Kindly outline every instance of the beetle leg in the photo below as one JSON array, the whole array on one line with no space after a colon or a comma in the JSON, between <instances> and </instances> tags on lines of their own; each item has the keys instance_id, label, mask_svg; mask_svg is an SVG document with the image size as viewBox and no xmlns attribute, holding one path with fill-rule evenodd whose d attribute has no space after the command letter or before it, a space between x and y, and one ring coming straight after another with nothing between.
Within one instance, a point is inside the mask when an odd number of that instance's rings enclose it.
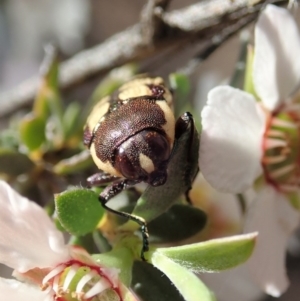
<instances>
[{"instance_id":1,"label":"beetle leg","mask_svg":"<svg viewBox=\"0 0 300 301\"><path fill-rule=\"evenodd\" d=\"M141 256L142 260L146 261L146 260L143 254L149 250L149 243L148 239L149 237L148 230L146 222L143 218L140 217L126 212L115 210L109 207L107 207L106 203L113 197L115 196L125 189L131 188L131 187L140 182L140 181L124 179L125 180L116 181L109 186L108 186L101 192L99 196L99 200L104 208L109 211L120 216L127 218L137 223L141 226L141 230L143 242L143 246L141 252Z\"/></svg>"},{"instance_id":2,"label":"beetle leg","mask_svg":"<svg viewBox=\"0 0 300 301\"><path fill-rule=\"evenodd\" d=\"M106 184L114 181L117 179L119 179L119 177L111 175L107 173L103 172L99 172L99 173L94 174L91 176L87 178L87 182L89 187L97 186L101 186L102 184Z\"/></svg>"},{"instance_id":3,"label":"beetle leg","mask_svg":"<svg viewBox=\"0 0 300 301\"><path fill-rule=\"evenodd\" d=\"M189 141L189 152L187 155L187 162L189 162L192 157L192 147L194 139L195 131L195 126L193 117L191 113L187 112L184 113L184 114L180 116L176 122L175 129L175 144L177 140L184 132L188 131L190 132ZM190 191L192 187L191 186L186 190L185 195L186 200L191 206L191 200L189 196L189 191ZM195 177L188 182L192 183L193 182L199 171L199 167ZM187 176L191 173L188 171ZM176 145L175 146L173 149L175 149Z\"/></svg>"},{"instance_id":4,"label":"beetle leg","mask_svg":"<svg viewBox=\"0 0 300 301\"><path fill-rule=\"evenodd\" d=\"M185 112L184 114L180 116L176 122L175 127L175 137L176 141L182 134L188 130L189 132L190 130L190 146L192 143L194 138L195 130L194 120L192 114L188 112Z\"/></svg>"}]
</instances>

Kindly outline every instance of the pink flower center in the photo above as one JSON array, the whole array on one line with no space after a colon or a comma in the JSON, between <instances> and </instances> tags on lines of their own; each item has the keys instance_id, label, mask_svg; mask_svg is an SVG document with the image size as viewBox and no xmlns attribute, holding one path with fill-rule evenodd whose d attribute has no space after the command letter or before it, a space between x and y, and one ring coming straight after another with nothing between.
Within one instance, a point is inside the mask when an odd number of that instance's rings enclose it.
<instances>
[{"instance_id":1,"label":"pink flower center","mask_svg":"<svg viewBox=\"0 0 300 301\"><path fill-rule=\"evenodd\" d=\"M267 182L281 192L288 194L294 194L299 190L300 178L300 104L286 104L270 115L264 137L263 146L264 155L262 162L264 171L264 175Z\"/></svg>"},{"instance_id":2,"label":"pink flower center","mask_svg":"<svg viewBox=\"0 0 300 301\"><path fill-rule=\"evenodd\" d=\"M117 284L110 278L112 269L89 265L76 260L72 260L61 264L49 272L44 278L42 284L43 284L42 289L48 289L50 286L54 292L53 299L59 301L74 301L79 300L99 301L103 300L120 301L122 300L120 290Z\"/></svg>"}]
</instances>

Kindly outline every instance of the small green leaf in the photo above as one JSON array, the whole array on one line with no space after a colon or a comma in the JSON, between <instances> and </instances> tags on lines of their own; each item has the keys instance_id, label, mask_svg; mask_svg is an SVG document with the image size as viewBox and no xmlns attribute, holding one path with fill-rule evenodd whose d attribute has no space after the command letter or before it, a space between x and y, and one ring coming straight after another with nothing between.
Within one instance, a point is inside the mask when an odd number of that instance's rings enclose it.
<instances>
[{"instance_id":1,"label":"small green leaf","mask_svg":"<svg viewBox=\"0 0 300 301\"><path fill-rule=\"evenodd\" d=\"M158 252L152 255L151 261L154 266L158 269L162 271L173 283L183 297L187 301L193 301L197 300L206 301L214 301L216 300L213 294L195 274L187 269L183 266L173 261L161 253Z\"/></svg>"},{"instance_id":2,"label":"small green leaf","mask_svg":"<svg viewBox=\"0 0 300 301\"><path fill-rule=\"evenodd\" d=\"M55 201L57 216L65 229L72 234L76 236L81 236L93 231L95 229L104 213L104 210L98 201L98 197L96 193L91 190L85 189L73 189L64 192L60 194L55 195Z\"/></svg>"},{"instance_id":3,"label":"small green leaf","mask_svg":"<svg viewBox=\"0 0 300 301\"><path fill-rule=\"evenodd\" d=\"M21 174L27 173L31 171L34 167L35 166L33 162L29 159L27 155L18 152L10 149L0 149L0 173L3 173L12 176L18 176Z\"/></svg>"},{"instance_id":4,"label":"small green leaf","mask_svg":"<svg viewBox=\"0 0 300 301\"><path fill-rule=\"evenodd\" d=\"M56 52L55 48L50 45L45 48L45 57L41 69L42 70L41 83L37 94L34 102L33 111L35 115L41 118L46 119L51 111L60 117L62 116L62 104L59 96L58 87L58 64Z\"/></svg>"},{"instance_id":5,"label":"small green leaf","mask_svg":"<svg viewBox=\"0 0 300 301\"><path fill-rule=\"evenodd\" d=\"M43 120L47 125L46 129L48 130L46 137L52 137L49 138L57 141L49 141L52 146L60 148L64 139L63 118L63 106L59 92L58 87L58 77L59 69L57 57L55 48L51 46L46 47L46 52L44 60L41 68L42 72L41 81L34 103L33 108L33 114ZM52 135L51 131L55 132Z\"/></svg>"},{"instance_id":6,"label":"small green leaf","mask_svg":"<svg viewBox=\"0 0 300 301\"><path fill-rule=\"evenodd\" d=\"M11 128L6 128L8 129L3 129L0 134L0 147L3 148L15 150L17 150L19 146L19 131Z\"/></svg>"},{"instance_id":7,"label":"small green leaf","mask_svg":"<svg viewBox=\"0 0 300 301\"><path fill-rule=\"evenodd\" d=\"M188 238L202 230L206 224L207 217L205 213L199 209L188 205L175 204L165 213L164 213L149 223L148 226L151 242L174 242L182 240Z\"/></svg>"},{"instance_id":8,"label":"small green leaf","mask_svg":"<svg viewBox=\"0 0 300 301\"><path fill-rule=\"evenodd\" d=\"M59 219L54 217L53 220L54 223L57 229L62 232L66 231L59 220Z\"/></svg>"},{"instance_id":9,"label":"small green leaf","mask_svg":"<svg viewBox=\"0 0 300 301\"><path fill-rule=\"evenodd\" d=\"M175 117L178 117L183 113L187 111L191 112L192 108L191 103L189 99L189 95L191 87L190 86L190 81L188 77L184 74L180 73L173 73L169 75L169 80L172 90L174 90L175 98L174 104L175 108Z\"/></svg>"},{"instance_id":10,"label":"small green leaf","mask_svg":"<svg viewBox=\"0 0 300 301\"><path fill-rule=\"evenodd\" d=\"M169 279L160 271L152 265L145 262L135 261L133 268L133 272L132 287L135 292L145 301L171 300L174 301L185 301L183 297L179 294L176 288Z\"/></svg>"},{"instance_id":11,"label":"small green leaf","mask_svg":"<svg viewBox=\"0 0 300 301\"><path fill-rule=\"evenodd\" d=\"M29 150L29 151L33 151L37 149L44 143L46 139L45 134L45 120L42 118L38 117L33 114L28 114L21 120L20 125L20 138Z\"/></svg>"},{"instance_id":12,"label":"small green leaf","mask_svg":"<svg viewBox=\"0 0 300 301\"><path fill-rule=\"evenodd\" d=\"M75 102L73 102L69 104L69 105L66 109L63 116L63 125L65 136L64 134L65 138L66 139L70 138L73 134L78 132L79 128L83 128L83 123L79 122L80 120L81 108L79 104Z\"/></svg>"},{"instance_id":13,"label":"small green leaf","mask_svg":"<svg viewBox=\"0 0 300 301\"><path fill-rule=\"evenodd\" d=\"M204 242L187 245L183 246L166 248L158 248L155 252L160 253L179 264L195 272L216 272L232 268L246 261L251 255L254 248L257 235L257 233L249 233L251 234L238 235L230 237L215 239Z\"/></svg>"},{"instance_id":14,"label":"small green leaf","mask_svg":"<svg viewBox=\"0 0 300 301\"><path fill-rule=\"evenodd\" d=\"M71 174L85 169L89 167L93 164L93 161L88 150L85 150L69 158L59 161L53 168L53 170L56 174L61 175Z\"/></svg>"}]
</instances>

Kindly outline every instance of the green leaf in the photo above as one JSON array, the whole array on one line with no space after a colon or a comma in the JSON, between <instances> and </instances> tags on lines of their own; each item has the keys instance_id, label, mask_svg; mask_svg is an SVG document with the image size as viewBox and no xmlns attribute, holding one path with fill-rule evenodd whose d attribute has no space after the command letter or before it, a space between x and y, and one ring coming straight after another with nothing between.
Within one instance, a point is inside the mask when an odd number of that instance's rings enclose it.
<instances>
[{"instance_id":1,"label":"green leaf","mask_svg":"<svg viewBox=\"0 0 300 301\"><path fill-rule=\"evenodd\" d=\"M49 125L45 128L48 130L48 135L45 137L51 137L50 145L54 145L54 147L61 148L64 140L63 115L63 106L59 92L58 87L59 82L58 77L59 69L56 51L51 45L46 48L46 54L41 68L42 72L41 81L34 103L33 110L33 114L43 120ZM52 135L51 131L55 132Z\"/></svg>"},{"instance_id":2,"label":"green leaf","mask_svg":"<svg viewBox=\"0 0 300 301\"><path fill-rule=\"evenodd\" d=\"M17 130L10 128L6 128L8 129L3 129L0 134L0 147L3 148L15 150L17 150L19 146L19 130Z\"/></svg>"},{"instance_id":3,"label":"green leaf","mask_svg":"<svg viewBox=\"0 0 300 301\"><path fill-rule=\"evenodd\" d=\"M36 116L33 114L28 114L21 120L20 125L20 137L21 141L25 144L29 151L33 151L37 149L44 143L46 139L45 134L45 121L43 118Z\"/></svg>"},{"instance_id":4,"label":"green leaf","mask_svg":"<svg viewBox=\"0 0 300 301\"><path fill-rule=\"evenodd\" d=\"M190 81L188 77L184 74L180 73L171 73L169 76L169 80L172 90L174 90L175 97L174 105L175 113L175 117L179 117L182 113L187 111L191 112L192 110L191 102L189 100L189 94L191 89L190 85Z\"/></svg>"},{"instance_id":5,"label":"green leaf","mask_svg":"<svg viewBox=\"0 0 300 301\"><path fill-rule=\"evenodd\" d=\"M251 233L249 234L239 235L223 238L211 240L204 242L187 245L183 246L157 249L154 253L162 254L177 263L197 273L204 272L216 272L232 268L246 261L252 254L255 244L257 233Z\"/></svg>"},{"instance_id":6,"label":"green leaf","mask_svg":"<svg viewBox=\"0 0 300 301\"><path fill-rule=\"evenodd\" d=\"M55 48L49 45L45 50L46 54L41 68L42 74L41 83L36 97L34 102L33 111L35 115L45 119L49 116L50 110L61 118L62 116L62 104L59 96L58 87L58 71L59 73L57 57Z\"/></svg>"},{"instance_id":7,"label":"green leaf","mask_svg":"<svg viewBox=\"0 0 300 301\"><path fill-rule=\"evenodd\" d=\"M149 223L148 226L151 242L174 242L182 240L188 238L202 230L206 224L207 217L205 213L199 209L188 205L175 204L165 213L164 213Z\"/></svg>"},{"instance_id":8,"label":"green leaf","mask_svg":"<svg viewBox=\"0 0 300 301\"><path fill-rule=\"evenodd\" d=\"M152 265L145 262L138 261L134 263L133 270L132 289L145 301L171 300L174 301L184 301L184 299L178 292L176 288L168 278L160 271Z\"/></svg>"},{"instance_id":9,"label":"green leaf","mask_svg":"<svg viewBox=\"0 0 300 301\"><path fill-rule=\"evenodd\" d=\"M91 190L74 188L74 189L66 191L60 194L55 195L55 201L57 216L60 221L62 225L67 231L76 236L81 236L93 231L98 224L104 213L104 210L98 201L98 197L96 193Z\"/></svg>"},{"instance_id":10,"label":"green leaf","mask_svg":"<svg viewBox=\"0 0 300 301\"><path fill-rule=\"evenodd\" d=\"M179 137L173 151L172 157L168 166L168 177L166 182L163 186L154 187L149 185L144 192L138 201L133 212L132 213L143 218L148 222L149 222L163 213L170 208L173 204L177 202L181 196L190 188L194 179L198 172L199 140L199 136L196 130L193 133L189 127L188 130ZM133 230L139 227L130 221L120 227L124 230Z\"/></svg>"},{"instance_id":11,"label":"green leaf","mask_svg":"<svg viewBox=\"0 0 300 301\"><path fill-rule=\"evenodd\" d=\"M173 283L183 297L187 301L193 301L197 300L206 301L214 301L216 300L213 294L195 274L187 269L183 266L178 264L161 253L158 252L152 255L151 261L153 265L164 273Z\"/></svg>"},{"instance_id":12,"label":"green leaf","mask_svg":"<svg viewBox=\"0 0 300 301\"><path fill-rule=\"evenodd\" d=\"M81 171L89 167L93 164L93 161L88 150L85 150L67 159L64 159L58 162L53 168L54 173L58 174L59 175L64 175L71 174L75 172Z\"/></svg>"},{"instance_id":13,"label":"green leaf","mask_svg":"<svg viewBox=\"0 0 300 301\"><path fill-rule=\"evenodd\" d=\"M66 140L67 139L71 137L74 133L77 133L80 128L83 128L83 123L80 122L81 106L77 103L72 101L66 109L63 116L63 126L65 135L64 135Z\"/></svg>"},{"instance_id":14,"label":"green leaf","mask_svg":"<svg viewBox=\"0 0 300 301\"><path fill-rule=\"evenodd\" d=\"M18 176L21 174L27 173L31 171L34 167L35 166L33 162L29 159L27 155L18 152L10 149L1 149L0 147L0 173L3 173L12 176Z\"/></svg>"}]
</instances>

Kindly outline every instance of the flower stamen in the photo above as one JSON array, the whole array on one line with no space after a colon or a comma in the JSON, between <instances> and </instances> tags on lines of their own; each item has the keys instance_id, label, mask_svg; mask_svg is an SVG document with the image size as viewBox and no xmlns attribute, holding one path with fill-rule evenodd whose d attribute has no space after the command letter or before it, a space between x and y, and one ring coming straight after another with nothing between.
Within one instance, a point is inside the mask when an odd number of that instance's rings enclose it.
<instances>
[{"instance_id":1,"label":"flower stamen","mask_svg":"<svg viewBox=\"0 0 300 301\"><path fill-rule=\"evenodd\" d=\"M275 170L269 173L272 178L278 178L291 172L294 170L295 166L294 164L289 164L291 165L286 165L280 168L278 168Z\"/></svg>"},{"instance_id":2,"label":"flower stamen","mask_svg":"<svg viewBox=\"0 0 300 301\"><path fill-rule=\"evenodd\" d=\"M75 264L71 266L69 271L66 277L64 282L63 289L65 291L67 290L77 271L79 267L79 265Z\"/></svg>"},{"instance_id":3,"label":"flower stamen","mask_svg":"<svg viewBox=\"0 0 300 301\"><path fill-rule=\"evenodd\" d=\"M43 279L42 284L44 286L46 286L49 281L56 276L62 272L66 267L66 265L60 265L58 266L54 269L49 272Z\"/></svg>"},{"instance_id":4,"label":"flower stamen","mask_svg":"<svg viewBox=\"0 0 300 301\"><path fill-rule=\"evenodd\" d=\"M299 188L297 186L293 185L284 184L286 185L281 185L282 190L286 192L297 192Z\"/></svg>"},{"instance_id":5,"label":"flower stamen","mask_svg":"<svg viewBox=\"0 0 300 301\"><path fill-rule=\"evenodd\" d=\"M287 156L285 155L278 155L276 156L265 156L263 159L263 163L268 164L275 164L280 163L286 160L287 158Z\"/></svg>"},{"instance_id":6,"label":"flower stamen","mask_svg":"<svg viewBox=\"0 0 300 301\"><path fill-rule=\"evenodd\" d=\"M287 145L287 141L279 139L269 138L267 138L265 142L266 142L265 146L267 150L268 149L279 147L286 147Z\"/></svg>"},{"instance_id":7,"label":"flower stamen","mask_svg":"<svg viewBox=\"0 0 300 301\"><path fill-rule=\"evenodd\" d=\"M293 111L292 109L300 109L299 104L289 104L282 107L271 115L265 132L263 144L263 150L264 154L262 160L262 166L263 164L265 178L267 182L278 190L285 193L294 193L299 189L300 179L299 165L300 163L299 157L300 147L300 127L299 123L300 117L300 111Z\"/></svg>"},{"instance_id":8,"label":"flower stamen","mask_svg":"<svg viewBox=\"0 0 300 301\"><path fill-rule=\"evenodd\" d=\"M77 260L72 260L70 261L59 265L49 272L44 278L42 282L42 289L48 288L53 290L55 300L64 301L68 301L74 299L80 301L92 300L106 300L107 298L110 300L122 300L120 296L118 278L117 276L119 272L117 269L102 267L95 265L90 265Z\"/></svg>"},{"instance_id":9,"label":"flower stamen","mask_svg":"<svg viewBox=\"0 0 300 301\"><path fill-rule=\"evenodd\" d=\"M295 129L297 129L297 125L295 123L285 120L284 120L277 118L273 118L272 121L272 125L275 126L286 128Z\"/></svg>"},{"instance_id":10,"label":"flower stamen","mask_svg":"<svg viewBox=\"0 0 300 301\"><path fill-rule=\"evenodd\" d=\"M85 298L87 299L91 298L96 295L101 293L102 292L106 289L111 287L110 283L104 279L100 279L102 280L98 282L85 294Z\"/></svg>"},{"instance_id":11,"label":"flower stamen","mask_svg":"<svg viewBox=\"0 0 300 301\"><path fill-rule=\"evenodd\" d=\"M76 289L76 293L80 293L83 289L86 284L95 276L95 272L94 274L92 270L91 272L83 276L82 278L78 283Z\"/></svg>"},{"instance_id":12,"label":"flower stamen","mask_svg":"<svg viewBox=\"0 0 300 301\"><path fill-rule=\"evenodd\" d=\"M268 135L269 137L280 138L285 139L286 135L285 136L284 132L277 130L272 129L268 131Z\"/></svg>"},{"instance_id":13,"label":"flower stamen","mask_svg":"<svg viewBox=\"0 0 300 301\"><path fill-rule=\"evenodd\" d=\"M59 283L60 277L58 274L54 279L52 286L53 289L56 294L58 294L59 287Z\"/></svg>"}]
</instances>

